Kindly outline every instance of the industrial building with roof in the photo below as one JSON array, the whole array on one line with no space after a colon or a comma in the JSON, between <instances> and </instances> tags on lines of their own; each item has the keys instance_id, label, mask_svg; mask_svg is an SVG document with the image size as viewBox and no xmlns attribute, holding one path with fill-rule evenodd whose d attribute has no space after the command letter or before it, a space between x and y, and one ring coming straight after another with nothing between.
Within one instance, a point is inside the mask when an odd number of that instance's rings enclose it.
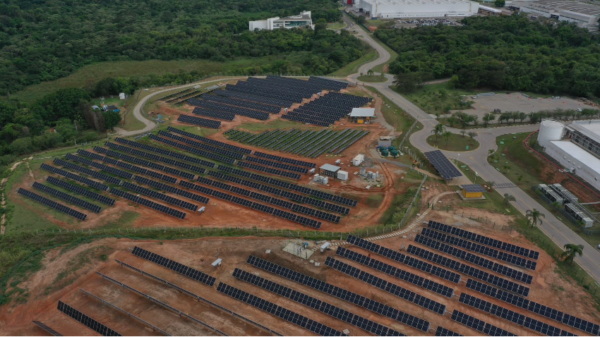
<instances>
[{"instance_id":1,"label":"industrial building with roof","mask_svg":"<svg viewBox=\"0 0 600 337\"><path fill-rule=\"evenodd\" d=\"M299 15L280 18L281 17L275 17L264 20L253 21L249 21L249 31L262 30L271 30L285 28L283 29L288 29L305 27L314 28L314 26L312 22L311 13L310 11L302 11Z\"/></svg>"},{"instance_id":2,"label":"industrial building with roof","mask_svg":"<svg viewBox=\"0 0 600 337\"><path fill-rule=\"evenodd\" d=\"M559 122L553 121L543 121L540 127L540 131L538 135L538 143L543 147L548 155L557 161L570 172L575 174L580 177L595 188L600 190L600 120L593 120L591 121L576 121L567 126Z\"/></svg>"},{"instance_id":3,"label":"industrial building with roof","mask_svg":"<svg viewBox=\"0 0 600 337\"><path fill-rule=\"evenodd\" d=\"M465 17L474 15L478 13L479 3L466 0L361 0L354 3L354 8L368 16L381 19L406 18L424 18L447 17Z\"/></svg>"},{"instance_id":4,"label":"industrial building with roof","mask_svg":"<svg viewBox=\"0 0 600 337\"><path fill-rule=\"evenodd\" d=\"M375 118L375 109L373 108L353 108L351 112L351 113L348 114L350 120L353 122L360 124L367 123L373 119Z\"/></svg>"},{"instance_id":5,"label":"industrial building with roof","mask_svg":"<svg viewBox=\"0 0 600 337\"><path fill-rule=\"evenodd\" d=\"M600 6L595 4L572 1L541 0L539 1L521 1L512 3L511 6L517 8L522 12L547 18L556 19L560 21L564 21L576 24L578 27L587 29L590 31L598 31L598 20L600 17Z\"/></svg>"}]
</instances>

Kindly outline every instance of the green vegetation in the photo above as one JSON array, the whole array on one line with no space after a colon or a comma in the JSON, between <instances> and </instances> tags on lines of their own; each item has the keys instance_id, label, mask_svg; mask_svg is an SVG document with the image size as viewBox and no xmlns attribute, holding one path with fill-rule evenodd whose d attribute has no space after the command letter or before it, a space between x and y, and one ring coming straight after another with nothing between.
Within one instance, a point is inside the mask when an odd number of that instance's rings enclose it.
<instances>
[{"instance_id":1,"label":"green vegetation","mask_svg":"<svg viewBox=\"0 0 600 337\"><path fill-rule=\"evenodd\" d=\"M471 17L463 19L461 27L441 26L422 27L418 29L379 29L374 33L378 38L399 53L399 57L390 66L390 72L394 74L425 73L434 78L452 78L449 85L459 88L488 88L492 90L528 91L546 94L569 94L575 96L600 97L600 74L594 70L600 68L600 57L598 51L598 36L567 22L551 23L542 23L530 20L524 15L494 17Z\"/></svg>"},{"instance_id":2,"label":"green vegetation","mask_svg":"<svg viewBox=\"0 0 600 337\"><path fill-rule=\"evenodd\" d=\"M346 22L334 22L332 23L328 23L327 25L327 29L333 30L337 30L344 29L347 25L344 23Z\"/></svg>"},{"instance_id":3,"label":"green vegetation","mask_svg":"<svg viewBox=\"0 0 600 337\"><path fill-rule=\"evenodd\" d=\"M384 195L382 194L373 194L375 195L370 195L366 200L365 202L367 206L374 208L376 208L380 206L383 201L384 197Z\"/></svg>"},{"instance_id":4,"label":"green vegetation","mask_svg":"<svg viewBox=\"0 0 600 337\"><path fill-rule=\"evenodd\" d=\"M341 77L345 77L349 75L357 73L359 68L364 64L368 63L377 59L379 54L374 50L369 47L369 51L364 54L358 59L354 61L349 63L345 66L329 74L330 76ZM366 49L368 45L364 43Z\"/></svg>"},{"instance_id":5,"label":"green vegetation","mask_svg":"<svg viewBox=\"0 0 600 337\"><path fill-rule=\"evenodd\" d=\"M367 82L383 82L387 81L387 78L385 76L375 75L362 75L357 78L358 81Z\"/></svg>"},{"instance_id":6,"label":"green vegetation","mask_svg":"<svg viewBox=\"0 0 600 337\"><path fill-rule=\"evenodd\" d=\"M448 133L448 135L444 134L440 135L436 141L436 136L432 135L427 138L427 143L432 146L436 147L443 150L454 151L465 151L467 146L469 146L469 150L474 150L478 148L480 144L477 140L473 139L468 136L464 136L452 133Z\"/></svg>"},{"instance_id":7,"label":"green vegetation","mask_svg":"<svg viewBox=\"0 0 600 337\"><path fill-rule=\"evenodd\" d=\"M447 113L453 110L467 109L471 107L471 103L468 101L463 101L462 96L472 94L472 92L450 88L446 82L428 85L424 85L422 89L409 92L402 91L402 95L416 105L428 113L439 115Z\"/></svg>"}]
</instances>

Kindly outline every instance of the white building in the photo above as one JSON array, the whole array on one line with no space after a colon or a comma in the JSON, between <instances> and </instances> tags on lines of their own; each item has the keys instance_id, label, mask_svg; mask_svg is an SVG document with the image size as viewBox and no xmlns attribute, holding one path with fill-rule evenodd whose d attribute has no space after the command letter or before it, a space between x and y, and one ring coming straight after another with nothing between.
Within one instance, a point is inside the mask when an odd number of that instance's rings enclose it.
<instances>
[{"instance_id":1,"label":"white building","mask_svg":"<svg viewBox=\"0 0 600 337\"><path fill-rule=\"evenodd\" d=\"M478 13L479 3L466 0L360 0L353 6L360 11L364 12L367 16L380 19L407 18L426 18L449 17L465 17L474 15Z\"/></svg>"},{"instance_id":2,"label":"white building","mask_svg":"<svg viewBox=\"0 0 600 337\"><path fill-rule=\"evenodd\" d=\"M541 145L544 143L545 152L569 171L580 177L595 188L600 190L600 120L595 120L591 121L578 121L566 126L558 133L558 129L553 125L538 136L538 141ZM556 139L558 134L561 135L561 141Z\"/></svg>"},{"instance_id":3,"label":"white building","mask_svg":"<svg viewBox=\"0 0 600 337\"><path fill-rule=\"evenodd\" d=\"M310 11L302 11L299 15L295 16L283 17L285 18L275 17L264 20L253 21L249 21L249 31L262 30L271 30L283 28L287 29L303 27L307 27L314 28L314 25L312 24L311 13Z\"/></svg>"},{"instance_id":4,"label":"white building","mask_svg":"<svg viewBox=\"0 0 600 337\"><path fill-rule=\"evenodd\" d=\"M598 31L598 20L600 17L600 6L595 4L572 1L558 0L542 0L538 1L523 1L515 2L510 6L518 8L522 12L537 16L564 21L570 22L575 24L579 27L588 29L590 31Z\"/></svg>"}]
</instances>

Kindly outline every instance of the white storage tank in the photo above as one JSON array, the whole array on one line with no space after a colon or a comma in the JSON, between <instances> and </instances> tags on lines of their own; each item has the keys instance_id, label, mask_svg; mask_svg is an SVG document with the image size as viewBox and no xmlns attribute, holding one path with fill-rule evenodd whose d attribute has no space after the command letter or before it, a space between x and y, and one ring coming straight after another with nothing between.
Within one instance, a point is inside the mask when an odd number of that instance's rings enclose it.
<instances>
[{"instance_id":1,"label":"white storage tank","mask_svg":"<svg viewBox=\"0 0 600 337\"><path fill-rule=\"evenodd\" d=\"M347 181L349 176L347 171L345 171L339 170L337 173L337 179L344 181Z\"/></svg>"},{"instance_id":2,"label":"white storage tank","mask_svg":"<svg viewBox=\"0 0 600 337\"><path fill-rule=\"evenodd\" d=\"M364 155L362 154L360 154L356 156L352 161L353 166L357 166L361 165L364 161Z\"/></svg>"},{"instance_id":3,"label":"white storage tank","mask_svg":"<svg viewBox=\"0 0 600 337\"><path fill-rule=\"evenodd\" d=\"M564 129L564 124L556 121L550 120L545 120L541 122L540 129L538 135L538 142L542 147L546 147L550 141L556 141L561 140L563 135Z\"/></svg>"}]
</instances>

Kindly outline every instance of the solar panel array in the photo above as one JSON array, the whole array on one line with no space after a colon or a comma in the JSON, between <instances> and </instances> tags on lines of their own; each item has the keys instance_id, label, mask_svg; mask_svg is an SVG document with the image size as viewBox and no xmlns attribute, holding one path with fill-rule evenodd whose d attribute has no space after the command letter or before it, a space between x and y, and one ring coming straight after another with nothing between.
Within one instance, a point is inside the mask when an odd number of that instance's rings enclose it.
<instances>
[{"instance_id":1,"label":"solar panel array","mask_svg":"<svg viewBox=\"0 0 600 337\"><path fill-rule=\"evenodd\" d=\"M327 257L325 264L330 267L371 285L412 303L439 314L442 315L446 312L446 306L440 303L415 293L409 290L382 279L371 274L349 265L330 257Z\"/></svg>"},{"instance_id":2,"label":"solar panel array","mask_svg":"<svg viewBox=\"0 0 600 337\"><path fill-rule=\"evenodd\" d=\"M169 259L153 253L143 249L136 246L133 250L132 254L172 270L182 275L207 285L212 287L215 283L216 279L213 277L204 273L179 263Z\"/></svg>"},{"instance_id":3,"label":"solar panel array","mask_svg":"<svg viewBox=\"0 0 600 337\"><path fill-rule=\"evenodd\" d=\"M103 336L122 336L120 334L79 311L59 300L58 305L58 310L64 313L69 316Z\"/></svg>"},{"instance_id":4,"label":"solar panel array","mask_svg":"<svg viewBox=\"0 0 600 337\"><path fill-rule=\"evenodd\" d=\"M123 187L140 194L148 196L157 199L162 200L170 204L174 205L193 211L197 211L199 207L198 206L182 200L175 198L169 196L162 193L158 192L127 182L125 182Z\"/></svg>"},{"instance_id":5,"label":"solar panel array","mask_svg":"<svg viewBox=\"0 0 600 337\"><path fill-rule=\"evenodd\" d=\"M139 174L147 175L152 177L158 179L171 183L175 183L177 179L170 176L164 175L160 173L149 170L148 169L120 161L115 160L106 156L102 156L97 154L82 150L78 150L78 154L99 160L123 168L127 170L133 171ZM102 153L113 152L112 150L106 150L95 146L94 150L103 149L99 151ZM180 173L177 175L181 175L181 171L175 169L171 169L173 173ZM131 158L135 163L137 158L134 158L127 155L122 155L122 156ZM191 179L193 179L194 175L188 173L188 179L191 175ZM158 165L160 167L164 170L164 166ZM117 152L117 157L121 157L119 155Z\"/></svg>"},{"instance_id":6,"label":"solar panel array","mask_svg":"<svg viewBox=\"0 0 600 337\"><path fill-rule=\"evenodd\" d=\"M243 162L238 162L237 165L241 167L263 172L288 178L297 180L301 178L300 174L288 172L259 165L257 165L241 161Z\"/></svg>"},{"instance_id":7,"label":"solar panel array","mask_svg":"<svg viewBox=\"0 0 600 337\"><path fill-rule=\"evenodd\" d=\"M309 79L309 83L313 83L324 89L337 91L348 88L348 83L334 80L326 79L324 78L311 76Z\"/></svg>"},{"instance_id":8,"label":"solar panel array","mask_svg":"<svg viewBox=\"0 0 600 337\"><path fill-rule=\"evenodd\" d=\"M208 128L219 129L221 125L221 122L203 118L188 115L180 114L178 118L178 121L184 123L195 125Z\"/></svg>"},{"instance_id":9,"label":"solar panel array","mask_svg":"<svg viewBox=\"0 0 600 337\"><path fill-rule=\"evenodd\" d=\"M378 302L314 278L294 271L254 256L249 256L247 262L252 265L258 268L309 287L351 303L417 329L426 332L429 330L430 326L429 322Z\"/></svg>"},{"instance_id":10,"label":"solar panel array","mask_svg":"<svg viewBox=\"0 0 600 337\"><path fill-rule=\"evenodd\" d=\"M234 165L236 161L235 159L220 155L210 152L202 150L189 146L154 135L151 134L149 137L151 139L186 151L202 157L221 162L231 165Z\"/></svg>"},{"instance_id":11,"label":"solar panel array","mask_svg":"<svg viewBox=\"0 0 600 337\"><path fill-rule=\"evenodd\" d=\"M462 335L445 328L441 326L438 326L436 330L435 336L464 336Z\"/></svg>"},{"instance_id":12,"label":"solar panel array","mask_svg":"<svg viewBox=\"0 0 600 337\"><path fill-rule=\"evenodd\" d=\"M91 180L61 169L45 164L41 164L41 168L53 173L58 174L64 177L80 182L96 189L104 191L108 191L109 187L101 183Z\"/></svg>"},{"instance_id":13,"label":"solar panel array","mask_svg":"<svg viewBox=\"0 0 600 337\"><path fill-rule=\"evenodd\" d=\"M126 179L132 179L134 175L128 172L127 172L95 162L91 160L86 159L82 157L71 154L67 154L65 157L66 159L78 162L85 165L94 167L103 171L120 177Z\"/></svg>"},{"instance_id":14,"label":"solar panel array","mask_svg":"<svg viewBox=\"0 0 600 337\"><path fill-rule=\"evenodd\" d=\"M429 220L428 227L441 231L482 244L503 250L535 260L539 259L539 252L518 246L505 242L481 235L458 228L453 226Z\"/></svg>"},{"instance_id":15,"label":"solar panel array","mask_svg":"<svg viewBox=\"0 0 600 337\"><path fill-rule=\"evenodd\" d=\"M404 281L441 295L450 298L454 295L454 289L451 288L434 281L422 277L395 267L364 255L352 251L342 247L338 247L336 254L343 257L380 271L384 273Z\"/></svg>"},{"instance_id":16,"label":"solar panel array","mask_svg":"<svg viewBox=\"0 0 600 337\"><path fill-rule=\"evenodd\" d=\"M213 168L217 165L212 162L189 156L176 152L136 142L121 138L114 139L119 143L149 151L155 152L164 155L186 161L201 165L206 167ZM193 171L201 173L205 173L205 170L202 170L202 172L194 170L190 167L189 169ZM169 161L165 163L172 165ZM177 164L176 160L173 164Z\"/></svg>"},{"instance_id":17,"label":"solar panel array","mask_svg":"<svg viewBox=\"0 0 600 337\"><path fill-rule=\"evenodd\" d=\"M277 162L275 162L256 157L255 157L250 156L245 159L248 161L253 162L267 166L275 167L276 168L294 172L298 172L303 174L307 174L308 172L308 168L285 164Z\"/></svg>"},{"instance_id":18,"label":"solar panel array","mask_svg":"<svg viewBox=\"0 0 600 337\"><path fill-rule=\"evenodd\" d=\"M272 178L256 174L246 171L220 165L218 169L223 172L255 180L272 185L309 195L317 198L335 202L346 206L355 207L358 201L347 198L338 196L317 190L308 188L303 186Z\"/></svg>"},{"instance_id":19,"label":"solar panel array","mask_svg":"<svg viewBox=\"0 0 600 337\"><path fill-rule=\"evenodd\" d=\"M459 323L490 336L516 336L516 335L495 326L473 317L456 310L454 310L451 319Z\"/></svg>"},{"instance_id":20,"label":"solar panel array","mask_svg":"<svg viewBox=\"0 0 600 337\"><path fill-rule=\"evenodd\" d=\"M192 113L196 115L220 119L227 121L231 121L235 118L235 114L233 113L222 111L218 111L205 108L195 107ZM196 105L199 100L195 99L191 99L193 100L188 100L188 104L192 105Z\"/></svg>"},{"instance_id":21,"label":"solar panel array","mask_svg":"<svg viewBox=\"0 0 600 337\"><path fill-rule=\"evenodd\" d=\"M511 322L542 334L549 336L572 336L573 334L550 325L518 313L470 295L462 293L459 300L462 303Z\"/></svg>"},{"instance_id":22,"label":"solar panel array","mask_svg":"<svg viewBox=\"0 0 600 337\"><path fill-rule=\"evenodd\" d=\"M532 261L491 248L475 243L459 238L426 228L422 229L422 235L424 235L439 241L463 248L476 253L487 256L513 264L520 267L532 270L536 270L537 266L537 262Z\"/></svg>"},{"instance_id":23,"label":"solar panel array","mask_svg":"<svg viewBox=\"0 0 600 337\"><path fill-rule=\"evenodd\" d=\"M233 298L287 321L313 332L321 336L343 336L343 333L320 323L301 315L265 300L259 297L250 294L221 282L216 289L218 291Z\"/></svg>"},{"instance_id":24,"label":"solar panel array","mask_svg":"<svg viewBox=\"0 0 600 337\"><path fill-rule=\"evenodd\" d=\"M558 310L554 309L538 303L489 286L477 281L469 279L466 285L468 289L471 289L481 293L518 307L551 319L564 324L583 331L592 335L597 336L600 332L600 325L581 319Z\"/></svg>"},{"instance_id":25,"label":"solar panel array","mask_svg":"<svg viewBox=\"0 0 600 337\"><path fill-rule=\"evenodd\" d=\"M517 280L521 279L523 273L506 267L475 255L439 242L426 237L418 234L414 241L445 253L459 258L474 264L496 272ZM529 292L529 288L522 286L510 281L502 279L490 274L486 276L478 276L479 269L470 275L479 279L483 277L488 277L486 282L490 283L494 282L495 285L516 293L520 295L527 296Z\"/></svg>"},{"instance_id":26,"label":"solar panel array","mask_svg":"<svg viewBox=\"0 0 600 337\"><path fill-rule=\"evenodd\" d=\"M300 166L311 168L315 168L316 164L314 163L303 161L293 159L274 155L256 151L254 154L255 156L278 161Z\"/></svg>"},{"instance_id":27,"label":"solar panel array","mask_svg":"<svg viewBox=\"0 0 600 337\"><path fill-rule=\"evenodd\" d=\"M91 203L68 194L37 182L34 182L33 187L34 188L64 200L70 203L75 205L89 210L95 213L99 213L101 211L101 207L98 206Z\"/></svg>"},{"instance_id":28,"label":"solar panel array","mask_svg":"<svg viewBox=\"0 0 600 337\"><path fill-rule=\"evenodd\" d=\"M450 271L419 260L393 250L362 239L352 235L349 235L346 241L359 247L388 258L395 261L434 275L452 282L458 284L462 277L458 274Z\"/></svg>"},{"instance_id":29,"label":"solar panel array","mask_svg":"<svg viewBox=\"0 0 600 337\"><path fill-rule=\"evenodd\" d=\"M110 206L114 205L115 200L96 193L88 190L79 186L60 180L51 176L47 176L47 182L72 192L80 194L88 198L96 200L102 203Z\"/></svg>"},{"instance_id":30,"label":"solar panel array","mask_svg":"<svg viewBox=\"0 0 600 337\"><path fill-rule=\"evenodd\" d=\"M462 273L466 275L474 277L483 281L512 292L518 293L520 292L528 294L528 289L514 282L509 281L459 262L434 253L412 245L409 245L407 252L412 254Z\"/></svg>"},{"instance_id":31,"label":"solar panel array","mask_svg":"<svg viewBox=\"0 0 600 337\"><path fill-rule=\"evenodd\" d=\"M73 170L86 174L94 178L105 181L111 184L120 185L122 184L122 181L119 179L88 169L60 159L56 157L53 162L54 164L62 166L67 168Z\"/></svg>"},{"instance_id":32,"label":"solar panel array","mask_svg":"<svg viewBox=\"0 0 600 337\"><path fill-rule=\"evenodd\" d=\"M220 96L231 97L237 99L263 103L284 108L288 108L296 102L293 101L276 99L271 97L256 95L251 94L237 91L225 90L216 90L212 92ZM235 87L231 85L227 85L228 88Z\"/></svg>"},{"instance_id":33,"label":"solar panel array","mask_svg":"<svg viewBox=\"0 0 600 337\"><path fill-rule=\"evenodd\" d=\"M265 120L269 119L270 113L258 111L242 107L227 105L218 102L206 100L195 100L191 102L187 101L192 105L218 111L222 111L231 113L259 120Z\"/></svg>"},{"instance_id":34,"label":"solar panel array","mask_svg":"<svg viewBox=\"0 0 600 337\"><path fill-rule=\"evenodd\" d=\"M305 98L304 95L300 94L296 91L287 89L274 85L266 85L266 82L261 83L257 82L250 83L250 81L244 82L240 81L235 85L228 85L225 87L227 92L237 92L257 96L263 96L272 99L289 102L287 106L300 102Z\"/></svg>"},{"instance_id":35,"label":"solar panel array","mask_svg":"<svg viewBox=\"0 0 600 337\"><path fill-rule=\"evenodd\" d=\"M182 135L208 144L222 148L229 151L238 152L244 154L251 154L252 150L240 147L222 142L214 140L209 138L196 135L192 133L186 132L186 131L169 126L167 130L170 132Z\"/></svg>"},{"instance_id":36,"label":"solar panel array","mask_svg":"<svg viewBox=\"0 0 600 337\"><path fill-rule=\"evenodd\" d=\"M223 156L229 157L240 160L244 159L244 154L236 151L232 151L193 140L173 134L173 133L163 131L159 131L159 136L170 138L207 151Z\"/></svg>"},{"instance_id":37,"label":"solar panel array","mask_svg":"<svg viewBox=\"0 0 600 337\"><path fill-rule=\"evenodd\" d=\"M180 219L185 219L186 213L182 212L160 204L154 202L147 199L142 198L130 193L126 192L113 188L110 193L129 200L136 203L143 205Z\"/></svg>"},{"instance_id":38,"label":"solar panel array","mask_svg":"<svg viewBox=\"0 0 600 337\"><path fill-rule=\"evenodd\" d=\"M232 97L228 97L220 95L216 95L212 93L202 94L201 99L226 104L229 106L231 106L266 112L277 114L281 111L281 107L279 107L267 104L263 104L259 102L248 101L244 100L239 100Z\"/></svg>"},{"instance_id":39,"label":"solar panel array","mask_svg":"<svg viewBox=\"0 0 600 337\"><path fill-rule=\"evenodd\" d=\"M176 194L201 203L208 204L209 198L202 196L168 185L146 178L138 176L136 176L134 180L140 183L148 185L155 188L171 193Z\"/></svg>"},{"instance_id":40,"label":"solar panel array","mask_svg":"<svg viewBox=\"0 0 600 337\"><path fill-rule=\"evenodd\" d=\"M180 185L200 192L206 194L211 195L217 198L235 203L247 207L269 214L281 217L290 221L298 223L302 225L318 229L321 227L321 222L291 213L279 210L269 206L242 198L201 186L180 180ZM211 186L216 186L220 188L227 186L230 186L209 180ZM231 187L231 192L242 194L243 189L235 187ZM258 193L248 195L259 200L264 201ZM200 181L205 181L205 178L201 178Z\"/></svg>"},{"instance_id":41,"label":"solar panel array","mask_svg":"<svg viewBox=\"0 0 600 337\"><path fill-rule=\"evenodd\" d=\"M458 177L462 176L462 174L445 156L439 149L434 151L426 152L424 154L438 172L444 179L449 180Z\"/></svg>"},{"instance_id":42,"label":"solar panel array","mask_svg":"<svg viewBox=\"0 0 600 337\"><path fill-rule=\"evenodd\" d=\"M39 195L33 192L20 188L17 192L20 194L35 201L62 212L74 217L79 220L84 220L88 217L86 214L79 212L73 209L53 201L49 199Z\"/></svg>"},{"instance_id":43,"label":"solar panel array","mask_svg":"<svg viewBox=\"0 0 600 337\"><path fill-rule=\"evenodd\" d=\"M252 274L240 269L235 268L233 275L236 278L254 285L281 296L292 300L347 323L358 327L377 336L403 336L405 335L372 321L315 298L263 278Z\"/></svg>"},{"instance_id":44,"label":"solar panel array","mask_svg":"<svg viewBox=\"0 0 600 337\"><path fill-rule=\"evenodd\" d=\"M333 124L341 118L345 117L351 112L353 108L358 108L370 102L370 98L331 92L293 110L282 116L282 118L321 126L328 126Z\"/></svg>"},{"instance_id":45,"label":"solar panel array","mask_svg":"<svg viewBox=\"0 0 600 337\"><path fill-rule=\"evenodd\" d=\"M206 169L186 163L142 151L113 143L107 142L105 145L111 149L107 151L107 155L114 157L133 162L139 165L144 165L151 168L162 170L167 173L183 177L187 179L193 180L194 175L165 166L153 163L154 162L160 162L175 166L201 174L206 173ZM153 162L137 158L116 152L114 151L121 151L145 158L153 161ZM215 167L215 164L210 162L205 162L213 165L210 167ZM100 148L95 148L95 150L101 152Z\"/></svg>"}]
</instances>

